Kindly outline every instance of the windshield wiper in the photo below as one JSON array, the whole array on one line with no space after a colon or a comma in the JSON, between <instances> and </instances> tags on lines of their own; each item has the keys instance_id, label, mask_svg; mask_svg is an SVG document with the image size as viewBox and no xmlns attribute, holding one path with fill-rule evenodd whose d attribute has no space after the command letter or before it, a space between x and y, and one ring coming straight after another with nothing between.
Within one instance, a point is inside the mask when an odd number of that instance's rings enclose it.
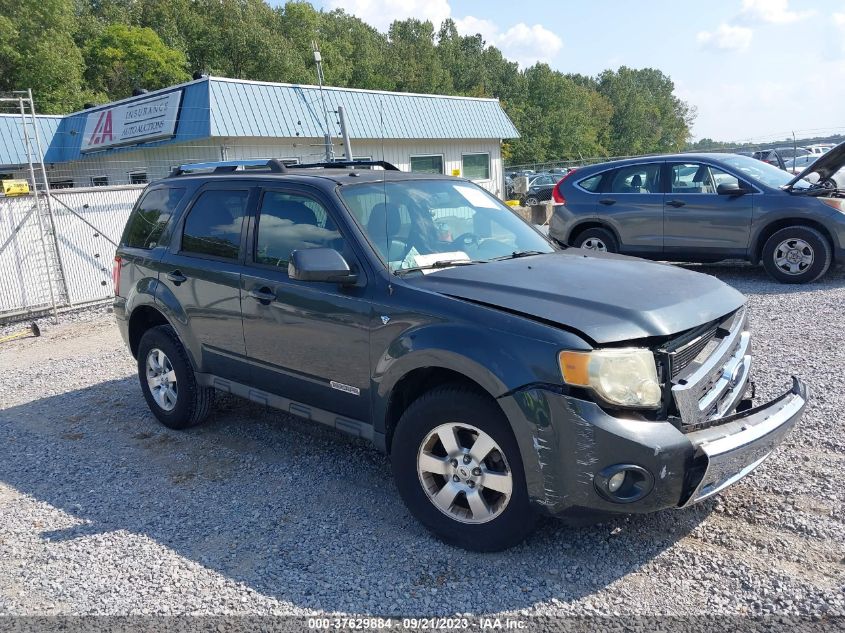
<instances>
[{"instance_id":1,"label":"windshield wiper","mask_svg":"<svg viewBox=\"0 0 845 633\"><path fill-rule=\"evenodd\" d=\"M394 275L402 275L406 273L432 269L439 269L457 266L469 265L481 263L485 263L487 262L476 260L440 260L432 263L421 266L417 266L409 268L399 269L394 271Z\"/></svg>"},{"instance_id":2,"label":"windshield wiper","mask_svg":"<svg viewBox=\"0 0 845 633\"><path fill-rule=\"evenodd\" d=\"M508 255L496 257L491 259L490 261L496 261L514 259L530 256L538 255L547 254L546 252L535 250L524 250L522 251L515 251Z\"/></svg>"}]
</instances>

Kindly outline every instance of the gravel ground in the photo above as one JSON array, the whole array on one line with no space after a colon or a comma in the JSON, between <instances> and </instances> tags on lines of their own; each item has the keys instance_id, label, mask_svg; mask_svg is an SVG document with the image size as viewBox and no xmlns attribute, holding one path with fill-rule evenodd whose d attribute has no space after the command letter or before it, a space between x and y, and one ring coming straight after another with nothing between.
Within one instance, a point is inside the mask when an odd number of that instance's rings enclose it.
<instances>
[{"instance_id":1,"label":"gravel ground","mask_svg":"<svg viewBox=\"0 0 845 633\"><path fill-rule=\"evenodd\" d=\"M433 539L412 519L399 500L386 458L369 446L246 402L221 398L206 425L187 432L168 431L148 411L134 375L134 365L108 314L65 318L58 326L43 320L43 336L0 345L0 535L0 614L307 614L322 612L386 615L483 614L561 615L710 614L845 615L845 441L843 431L845 346L845 272L838 270L812 286L788 287L770 282L761 270L745 266L689 266L725 280L749 296L755 349L755 375L759 397L771 397L787 389L792 372L805 378L813 392L804 420L775 455L751 476L723 494L689 510L619 518L591 527L573 527L547 519L526 543L505 553L482 555L456 550Z\"/></svg>"}]
</instances>

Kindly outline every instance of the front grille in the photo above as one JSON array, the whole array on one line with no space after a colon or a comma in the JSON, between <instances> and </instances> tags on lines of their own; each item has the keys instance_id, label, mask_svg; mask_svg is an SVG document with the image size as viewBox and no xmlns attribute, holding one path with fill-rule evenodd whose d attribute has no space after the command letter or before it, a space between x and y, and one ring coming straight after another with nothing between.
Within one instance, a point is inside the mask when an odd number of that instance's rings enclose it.
<instances>
[{"instance_id":1,"label":"front grille","mask_svg":"<svg viewBox=\"0 0 845 633\"><path fill-rule=\"evenodd\" d=\"M699 356L716 335L718 328L714 326L703 334L670 353L670 359L671 375L673 379L675 378Z\"/></svg>"},{"instance_id":2,"label":"front grille","mask_svg":"<svg viewBox=\"0 0 845 633\"><path fill-rule=\"evenodd\" d=\"M682 430L689 431L714 423L734 409L744 393L748 381L750 364L750 338L747 330L747 320L744 309L697 333L691 338L681 339L678 344L665 350L668 356L671 372L672 394Z\"/></svg>"}]
</instances>

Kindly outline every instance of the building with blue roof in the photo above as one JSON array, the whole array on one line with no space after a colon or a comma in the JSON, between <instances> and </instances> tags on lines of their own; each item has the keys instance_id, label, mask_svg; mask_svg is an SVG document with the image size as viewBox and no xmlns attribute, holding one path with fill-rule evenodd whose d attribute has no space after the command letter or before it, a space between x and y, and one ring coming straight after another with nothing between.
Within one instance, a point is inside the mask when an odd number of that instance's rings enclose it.
<instances>
[{"instance_id":1,"label":"building with blue roof","mask_svg":"<svg viewBox=\"0 0 845 633\"><path fill-rule=\"evenodd\" d=\"M336 158L344 158L337 108L343 105L354 158L389 161L404 170L437 172L469 177L497 195L504 195L501 141L519 136L497 99L428 95L248 81L216 77L203 77L193 81L62 116L37 116L49 181L56 188L107 185L138 184L166 176L173 166L190 162L274 157L295 162L324 161L327 142ZM26 156L20 116L0 114L0 177L27 177Z\"/></svg>"}]
</instances>

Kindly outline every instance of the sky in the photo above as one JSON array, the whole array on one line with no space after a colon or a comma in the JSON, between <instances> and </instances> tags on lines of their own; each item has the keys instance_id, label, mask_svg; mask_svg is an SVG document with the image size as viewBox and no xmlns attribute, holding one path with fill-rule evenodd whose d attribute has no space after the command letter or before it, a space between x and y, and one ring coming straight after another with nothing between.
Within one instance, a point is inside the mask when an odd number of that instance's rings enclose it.
<instances>
[{"instance_id":1,"label":"sky","mask_svg":"<svg viewBox=\"0 0 845 633\"><path fill-rule=\"evenodd\" d=\"M487 42L500 48L506 57L526 66L541 61L562 72L592 75L621 66L658 68L674 79L677 95L697 108L697 118L692 130L694 140L704 137L725 141L759 141L783 139L795 132L799 137L845 131L845 0L708 0L704 2L677 0L647 0L635 3L618 0L545 0L311 0L317 8L341 8L384 32L393 20L411 17L431 20L436 26L450 16L463 34L481 33Z\"/></svg>"}]
</instances>

